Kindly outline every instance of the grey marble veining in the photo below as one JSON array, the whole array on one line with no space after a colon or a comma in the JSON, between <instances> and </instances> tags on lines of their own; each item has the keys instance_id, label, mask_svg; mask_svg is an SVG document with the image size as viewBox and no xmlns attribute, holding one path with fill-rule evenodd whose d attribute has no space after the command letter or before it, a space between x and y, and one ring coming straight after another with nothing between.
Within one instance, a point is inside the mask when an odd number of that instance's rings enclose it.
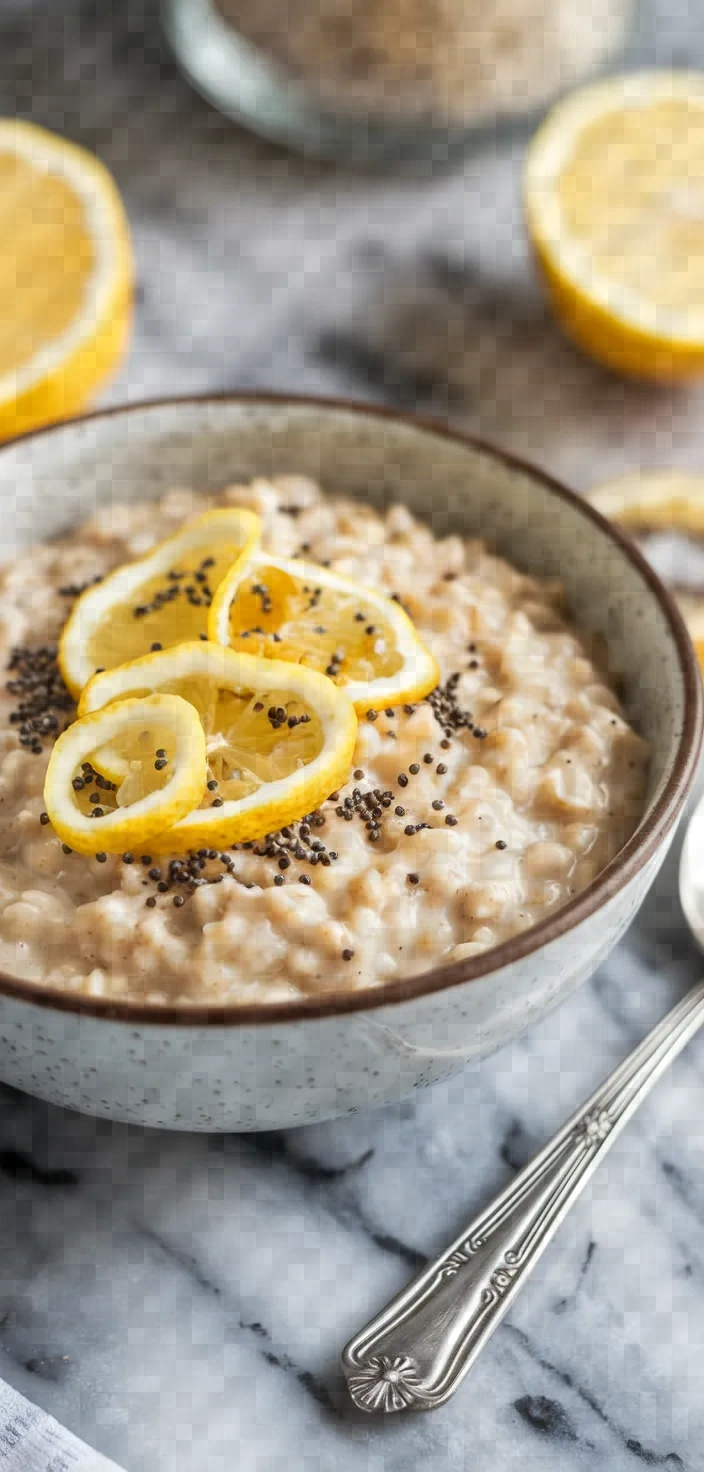
<instances>
[{"instance_id":1,"label":"grey marble veining","mask_svg":"<svg viewBox=\"0 0 704 1472\"><path fill-rule=\"evenodd\" d=\"M694 1042L621 1138L455 1401L434 1415L377 1423L350 1411L335 1368L341 1345L525 1160L701 970L674 897L675 854L625 943L590 984L511 1049L393 1110L273 1138L166 1136L70 1116L3 1089L0 1098L0 1375L132 1472L305 1469L394 1472L431 1465L435 1472L636 1472L639 1467L704 1470L704 1125L704 1044ZM127 202L135 243L139 290L134 348L110 399L248 385L335 392L434 409L536 458L581 487L634 464L704 464L704 393L626 386L586 364L558 337L536 289L520 224L518 183L524 139L487 146L452 174L425 181L361 177L290 158L240 134L190 93L163 50L153 5L127 0L114 10L93 0L6 0L0 16L0 108L59 128L97 150L115 172ZM702 0L645 3L630 59L704 63Z\"/></svg>"}]
</instances>

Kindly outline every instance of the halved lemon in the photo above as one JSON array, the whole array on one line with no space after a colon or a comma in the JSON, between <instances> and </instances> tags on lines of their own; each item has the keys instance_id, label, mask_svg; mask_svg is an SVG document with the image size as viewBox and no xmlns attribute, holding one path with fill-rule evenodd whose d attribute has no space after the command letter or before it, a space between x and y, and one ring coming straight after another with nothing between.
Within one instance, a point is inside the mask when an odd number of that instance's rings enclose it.
<instances>
[{"instance_id":1,"label":"halved lemon","mask_svg":"<svg viewBox=\"0 0 704 1472\"><path fill-rule=\"evenodd\" d=\"M59 668L70 691L76 698L96 671L126 663L150 651L154 645L166 648L206 634L210 605L222 579L239 557L247 557L258 540L260 524L255 512L239 508L213 509L187 522L178 533L156 545L145 557L120 566L78 598L62 632L58 652Z\"/></svg>"},{"instance_id":2,"label":"halved lemon","mask_svg":"<svg viewBox=\"0 0 704 1472\"><path fill-rule=\"evenodd\" d=\"M79 715L105 707L118 710L124 698L168 691L182 696L197 710L206 736L207 780L198 799L201 805L150 844L155 851L182 852L203 844L220 845L262 837L311 812L348 778L358 728L354 708L344 691L316 671L288 663L262 660L200 640L148 656L95 677L84 690L79 705ZM126 779L126 763L120 747L102 747L99 769L113 781Z\"/></svg>"},{"instance_id":3,"label":"halved lemon","mask_svg":"<svg viewBox=\"0 0 704 1472\"><path fill-rule=\"evenodd\" d=\"M63 843L84 854L120 852L152 842L153 838L185 817L201 799L206 783L206 754L203 728L196 709L180 696L161 694L127 700L78 719L59 736L52 750L46 777L44 797L47 815ZM102 747L107 746L126 757L124 772L115 783L101 781L93 793Z\"/></svg>"},{"instance_id":4,"label":"halved lemon","mask_svg":"<svg viewBox=\"0 0 704 1472\"><path fill-rule=\"evenodd\" d=\"M92 154L37 126L4 118L0 123L0 437L7 437L79 411L118 363L126 346L131 316L132 266L128 226L120 197L109 173Z\"/></svg>"},{"instance_id":5,"label":"halved lemon","mask_svg":"<svg viewBox=\"0 0 704 1472\"><path fill-rule=\"evenodd\" d=\"M591 491L588 498L597 509L636 536L651 533L681 533L700 542L704 539L704 476L680 471L653 470L629 473L602 484ZM688 627L700 662L704 669L704 586L682 577L669 580ZM704 559L704 550L699 557Z\"/></svg>"},{"instance_id":6,"label":"halved lemon","mask_svg":"<svg viewBox=\"0 0 704 1472\"><path fill-rule=\"evenodd\" d=\"M657 71L612 78L581 90L557 106L537 133L529 150L525 174L525 202L528 227L557 317L568 334L594 358L626 374L656 379L681 379L704 373L704 73Z\"/></svg>"},{"instance_id":7,"label":"halved lemon","mask_svg":"<svg viewBox=\"0 0 704 1472\"><path fill-rule=\"evenodd\" d=\"M439 669L434 658L421 641L410 619L397 602L315 563L279 558L259 550L232 568L221 584L210 609L209 634L211 640L264 658L289 661L324 674L345 690L358 711L421 699L439 683Z\"/></svg>"}]
</instances>

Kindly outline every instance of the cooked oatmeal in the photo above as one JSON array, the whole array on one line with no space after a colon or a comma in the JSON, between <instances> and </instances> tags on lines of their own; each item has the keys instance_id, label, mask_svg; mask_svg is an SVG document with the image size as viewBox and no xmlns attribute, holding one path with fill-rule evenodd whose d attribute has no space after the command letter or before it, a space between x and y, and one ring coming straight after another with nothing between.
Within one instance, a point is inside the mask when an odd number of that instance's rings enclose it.
<instances>
[{"instance_id":1,"label":"cooked oatmeal","mask_svg":"<svg viewBox=\"0 0 704 1472\"><path fill-rule=\"evenodd\" d=\"M93 995L195 1003L284 999L331 989L374 987L438 964L473 956L525 929L584 889L632 834L643 808L648 760L647 746L627 723L601 654L571 624L559 585L525 576L476 541L437 537L401 505L383 515L362 504L324 495L311 481L294 476L230 487L215 497L174 489L157 504L114 505L62 541L34 548L0 573L0 653L7 671L0 705L0 967L18 976ZM350 780L306 819L263 841L152 862L150 855L84 857L66 851L46 820L42 791L51 743L74 710L54 667L55 643L78 590L113 567L142 554L208 505L250 506L262 517L264 547L280 556L306 556L401 600L442 669L442 684L423 702L362 715Z\"/></svg>"}]
</instances>

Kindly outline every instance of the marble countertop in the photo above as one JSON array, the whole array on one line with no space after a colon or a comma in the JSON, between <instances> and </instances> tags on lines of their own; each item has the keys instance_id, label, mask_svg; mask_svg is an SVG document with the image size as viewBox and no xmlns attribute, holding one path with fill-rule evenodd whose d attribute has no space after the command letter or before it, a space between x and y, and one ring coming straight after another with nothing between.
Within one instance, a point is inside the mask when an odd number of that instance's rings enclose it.
<instances>
[{"instance_id":1,"label":"marble countertop","mask_svg":"<svg viewBox=\"0 0 704 1472\"><path fill-rule=\"evenodd\" d=\"M188 1137L129 1129L62 1113L4 1088L0 1092L0 1375L131 1472L288 1469L471 1472L637 1472L638 1467L704 1470L704 1124L704 1043L692 1044L616 1145L456 1399L439 1413L380 1424L350 1412L335 1364L345 1339L518 1168L701 970L674 897L675 855L627 939L588 986L512 1048L392 1110L276 1137ZM428 408L525 452L581 487L635 464L704 465L704 394L624 385L585 364L560 338L540 303L520 225L518 185L523 139L486 146L451 175L428 180L367 178L293 159L243 135L191 94L164 51L153 6L133 0L4 0L0 20L0 110L40 121L94 147L116 173L131 216L139 283L135 347L110 399L241 386L324 391ZM703 0L651 0L643 5L633 57L704 65Z\"/></svg>"}]
</instances>

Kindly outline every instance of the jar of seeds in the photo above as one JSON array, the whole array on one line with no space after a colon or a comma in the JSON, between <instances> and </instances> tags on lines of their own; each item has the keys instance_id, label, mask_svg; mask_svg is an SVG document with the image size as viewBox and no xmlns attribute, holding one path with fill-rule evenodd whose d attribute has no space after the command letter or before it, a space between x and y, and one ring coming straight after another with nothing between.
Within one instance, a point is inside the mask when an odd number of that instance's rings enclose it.
<instances>
[{"instance_id":1,"label":"jar of seeds","mask_svg":"<svg viewBox=\"0 0 704 1472\"><path fill-rule=\"evenodd\" d=\"M441 166L463 151L477 130L536 110L604 64L624 45L635 0L424 0L295 0L181 0L165 0L165 26L176 56L196 87L224 112L269 137L306 151L360 162L383 163L423 160Z\"/></svg>"}]
</instances>

